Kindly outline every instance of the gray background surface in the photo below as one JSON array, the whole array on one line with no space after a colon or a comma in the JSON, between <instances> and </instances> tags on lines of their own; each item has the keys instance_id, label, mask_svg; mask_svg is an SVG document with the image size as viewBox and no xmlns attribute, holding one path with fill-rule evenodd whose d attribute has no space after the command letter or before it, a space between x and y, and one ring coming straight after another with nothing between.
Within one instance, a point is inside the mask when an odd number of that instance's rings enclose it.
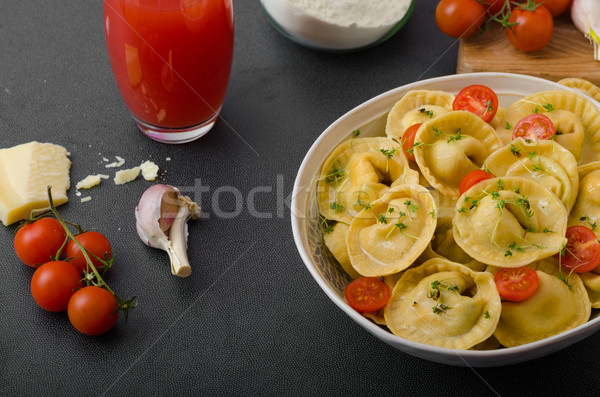
<instances>
[{"instance_id":1,"label":"gray background surface","mask_svg":"<svg viewBox=\"0 0 600 397\"><path fill-rule=\"evenodd\" d=\"M192 143L173 147L152 141L138 132L116 89L102 35L102 1L66 1L2 0L0 4L0 134L3 148L34 140L63 144L71 153L73 183L92 173L103 172L102 157L124 156L129 167L150 159L161 165L160 182L171 184L192 195L199 185L210 187L211 193L195 196L209 217L190 225L189 253L194 270L192 276L183 280L170 275L166 253L145 247L136 236L134 210L141 193L152 183L140 180L117 188L110 180L90 191L93 201L81 204L72 189L69 203L59 208L65 217L108 235L118 260L107 281L122 296L138 295L139 305L125 325L122 318L107 335L93 338L81 335L70 326L66 314L50 314L38 308L29 294L29 281L33 271L19 262L11 248L16 227L0 227L0 395L412 395L435 396L472 395L597 395L600 390L600 335L593 336L561 352L523 364L491 369L458 368L429 362L395 350L367 333L327 299L302 263L292 239L289 208L280 204L290 195L297 170L307 150L326 127L350 109L387 90L417 80L456 73L457 42L439 32L434 21L435 0L419 0L412 18L396 36L374 49L350 54L334 54L312 51L288 41L270 26L257 1L235 0L236 41L232 74L221 118L210 134ZM228 220L214 216L217 211L235 211L234 197L227 189L234 186L246 197L252 189L262 186L271 193L259 193L256 208L273 216L257 220L245 206L239 215ZM219 187L223 193L213 200Z\"/></svg>"}]
</instances>

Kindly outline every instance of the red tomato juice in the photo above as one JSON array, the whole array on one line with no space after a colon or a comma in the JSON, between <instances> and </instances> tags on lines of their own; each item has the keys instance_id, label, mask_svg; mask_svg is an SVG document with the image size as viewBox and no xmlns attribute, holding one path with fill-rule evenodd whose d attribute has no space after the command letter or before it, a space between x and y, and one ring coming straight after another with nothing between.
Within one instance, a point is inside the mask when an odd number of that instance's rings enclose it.
<instances>
[{"instance_id":1,"label":"red tomato juice","mask_svg":"<svg viewBox=\"0 0 600 397\"><path fill-rule=\"evenodd\" d=\"M175 129L188 128L209 121L217 116L225 96L232 63L234 26L231 0L104 0L104 25L107 48L111 65L118 87L127 106L136 119L151 125Z\"/></svg>"}]
</instances>

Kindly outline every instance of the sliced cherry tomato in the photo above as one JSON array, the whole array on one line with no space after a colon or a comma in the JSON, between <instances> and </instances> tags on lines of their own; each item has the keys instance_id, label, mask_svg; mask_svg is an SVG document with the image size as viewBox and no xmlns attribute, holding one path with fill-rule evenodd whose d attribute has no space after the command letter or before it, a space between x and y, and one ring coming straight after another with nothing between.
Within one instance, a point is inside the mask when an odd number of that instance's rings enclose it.
<instances>
[{"instance_id":1,"label":"sliced cherry tomato","mask_svg":"<svg viewBox=\"0 0 600 397\"><path fill-rule=\"evenodd\" d=\"M481 181L495 177L494 175L483 170L474 170L467 174L461 181L459 188L459 194L461 195L468 190L473 186Z\"/></svg>"},{"instance_id":2,"label":"sliced cherry tomato","mask_svg":"<svg viewBox=\"0 0 600 397\"><path fill-rule=\"evenodd\" d=\"M569 227L566 232L567 241L566 248L559 254L559 261L564 269L578 273L582 273L590 271L596 268L600 263L600 245L594 232L586 226L578 225Z\"/></svg>"},{"instance_id":3,"label":"sliced cherry tomato","mask_svg":"<svg viewBox=\"0 0 600 397\"><path fill-rule=\"evenodd\" d=\"M503 268L496 274L495 279L496 287L501 297L510 301L522 301L532 296L537 288L539 281L538 272L527 266L522 267L514 268Z\"/></svg>"},{"instance_id":4,"label":"sliced cherry tomato","mask_svg":"<svg viewBox=\"0 0 600 397\"><path fill-rule=\"evenodd\" d=\"M78 289L82 287L81 276L77 268L68 262L62 261L52 261L44 264L37 268L32 277L30 286L32 297L39 306L46 310L53 312L58 312L65 311L71 297Z\"/></svg>"},{"instance_id":5,"label":"sliced cherry tomato","mask_svg":"<svg viewBox=\"0 0 600 397\"><path fill-rule=\"evenodd\" d=\"M544 140L551 139L555 134L555 127L551 120L546 115L536 113L525 117L518 121L513 130L513 140L519 137L529 141Z\"/></svg>"},{"instance_id":6,"label":"sliced cherry tomato","mask_svg":"<svg viewBox=\"0 0 600 397\"><path fill-rule=\"evenodd\" d=\"M413 162L416 161L414 154L409 150L413 149L416 134L422 123L417 123L407 128L403 135L401 139L403 151L404 151L408 159L412 160Z\"/></svg>"},{"instance_id":7,"label":"sliced cherry tomato","mask_svg":"<svg viewBox=\"0 0 600 397\"><path fill-rule=\"evenodd\" d=\"M72 325L79 331L87 335L99 335L108 332L116 323L119 313L114 311L118 309L118 302L114 295L107 290L96 286L86 286L75 293L71 298L68 304L68 317Z\"/></svg>"},{"instance_id":8,"label":"sliced cherry tomato","mask_svg":"<svg viewBox=\"0 0 600 397\"><path fill-rule=\"evenodd\" d=\"M103 259L111 257L111 247L109 242L104 235L95 231L88 231L74 237L85 249L98 257ZM72 258L68 260L83 272L87 267L87 263L78 245L72 240L67 243L65 251L66 258ZM103 263L94 258L92 255L89 255L95 267L103 266Z\"/></svg>"},{"instance_id":9,"label":"sliced cherry tomato","mask_svg":"<svg viewBox=\"0 0 600 397\"><path fill-rule=\"evenodd\" d=\"M391 292L389 286L378 278L374 277L360 277L349 284L346 288L344 294L350 306L354 309L360 312L372 312L383 308L387 303L391 295Z\"/></svg>"},{"instance_id":10,"label":"sliced cherry tomato","mask_svg":"<svg viewBox=\"0 0 600 397\"><path fill-rule=\"evenodd\" d=\"M536 4L543 4L550 11L551 15L555 18L563 14L568 9L572 2L572 0L536 0Z\"/></svg>"},{"instance_id":11,"label":"sliced cherry tomato","mask_svg":"<svg viewBox=\"0 0 600 397\"><path fill-rule=\"evenodd\" d=\"M485 21L486 11L484 6L476 0L441 0L438 4L436 10L435 17L437 25L442 32L449 36L456 38L465 38L474 35L479 29Z\"/></svg>"},{"instance_id":12,"label":"sliced cherry tomato","mask_svg":"<svg viewBox=\"0 0 600 397\"><path fill-rule=\"evenodd\" d=\"M527 3L521 4L512 10L509 20L510 26L506 27L506 33L510 42L518 49L527 52L532 52L537 51L545 47L552 37L554 25L552 15L546 7L538 4L534 4L533 0L528 0Z\"/></svg>"},{"instance_id":13,"label":"sliced cherry tomato","mask_svg":"<svg viewBox=\"0 0 600 397\"><path fill-rule=\"evenodd\" d=\"M498 98L494 91L489 88L489 87L481 85L471 85L462 89L455 98L453 105L453 110L462 110L469 111L477 115L484 121L488 123L493 119L496 114L498 107Z\"/></svg>"},{"instance_id":14,"label":"sliced cherry tomato","mask_svg":"<svg viewBox=\"0 0 600 397\"><path fill-rule=\"evenodd\" d=\"M53 260L58 251L64 243L66 239L66 233L59 221L54 218L44 217L25 225L18 229L14 241L14 248L17 255L22 262L31 267L37 267L42 264L47 262Z\"/></svg>"}]
</instances>

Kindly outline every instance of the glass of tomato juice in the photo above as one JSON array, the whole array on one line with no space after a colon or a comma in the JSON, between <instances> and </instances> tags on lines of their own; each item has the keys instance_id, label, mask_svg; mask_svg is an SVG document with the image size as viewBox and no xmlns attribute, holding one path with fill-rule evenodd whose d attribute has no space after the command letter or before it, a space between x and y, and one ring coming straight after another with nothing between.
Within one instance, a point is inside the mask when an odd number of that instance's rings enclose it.
<instances>
[{"instance_id":1,"label":"glass of tomato juice","mask_svg":"<svg viewBox=\"0 0 600 397\"><path fill-rule=\"evenodd\" d=\"M208 132L215 123L223 103L229 79L233 55L234 28L232 0L103 0L105 38L110 62L117 85L125 102L140 130L152 139L169 143L184 143L198 138Z\"/></svg>"}]
</instances>

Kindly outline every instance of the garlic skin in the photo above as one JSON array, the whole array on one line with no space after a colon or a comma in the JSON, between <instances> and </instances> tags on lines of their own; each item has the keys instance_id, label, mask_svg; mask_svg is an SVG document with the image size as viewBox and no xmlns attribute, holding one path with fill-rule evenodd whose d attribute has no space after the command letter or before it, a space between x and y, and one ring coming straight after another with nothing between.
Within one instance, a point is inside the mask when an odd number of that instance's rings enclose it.
<instances>
[{"instance_id":1,"label":"garlic skin","mask_svg":"<svg viewBox=\"0 0 600 397\"><path fill-rule=\"evenodd\" d=\"M577 28L580 31L591 41L594 46L594 59L600 61L600 0L573 0L571 7L571 17L574 24Z\"/></svg>"},{"instance_id":2,"label":"garlic skin","mask_svg":"<svg viewBox=\"0 0 600 397\"><path fill-rule=\"evenodd\" d=\"M170 258L172 274L181 277L188 277L192 271L187 254L187 238L188 234L187 221L191 219L197 219L201 213L200 207L187 196L183 196L177 188L167 185L158 184L152 186L145 191L141 197L138 205L135 210L137 232L142 241L148 246L166 251Z\"/></svg>"}]
</instances>

